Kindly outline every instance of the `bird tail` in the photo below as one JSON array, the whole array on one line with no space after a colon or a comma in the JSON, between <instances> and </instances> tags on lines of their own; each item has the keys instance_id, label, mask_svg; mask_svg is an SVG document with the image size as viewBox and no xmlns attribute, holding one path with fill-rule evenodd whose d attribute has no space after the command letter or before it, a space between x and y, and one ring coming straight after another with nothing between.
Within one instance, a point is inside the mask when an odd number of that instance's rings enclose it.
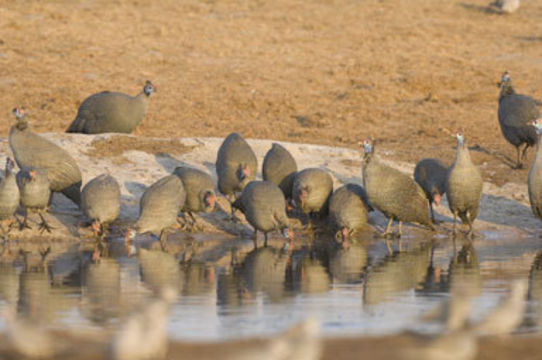
<instances>
[{"instance_id":1,"label":"bird tail","mask_svg":"<svg viewBox=\"0 0 542 360\"><path fill-rule=\"evenodd\" d=\"M81 188L82 182L78 182L78 183L72 185L62 190L61 189L61 193L67 197L72 201L79 207L81 202Z\"/></svg>"}]
</instances>

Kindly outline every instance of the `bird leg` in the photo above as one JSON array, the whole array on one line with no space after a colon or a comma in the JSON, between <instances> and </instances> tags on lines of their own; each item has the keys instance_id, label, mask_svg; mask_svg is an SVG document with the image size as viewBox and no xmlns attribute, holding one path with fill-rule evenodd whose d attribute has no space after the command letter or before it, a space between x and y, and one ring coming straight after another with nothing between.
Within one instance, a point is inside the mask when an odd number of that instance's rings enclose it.
<instances>
[{"instance_id":1,"label":"bird leg","mask_svg":"<svg viewBox=\"0 0 542 360\"><path fill-rule=\"evenodd\" d=\"M192 227L193 231L202 231L203 229L203 227L198 223L197 219L192 212L189 211L188 213L190 217L192 220Z\"/></svg>"},{"instance_id":2,"label":"bird leg","mask_svg":"<svg viewBox=\"0 0 542 360\"><path fill-rule=\"evenodd\" d=\"M384 232L379 236L384 237L388 237L389 234L390 236L390 232L392 225L393 221L393 217L390 217L386 228Z\"/></svg>"},{"instance_id":3,"label":"bird leg","mask_svg":"<svg viewBox=\"0 0 542 360\"><path fill-rule=\"evenodd\" d=\"M527 151L529 147L529 144L527 143L526 142L525 146L522 151L521 160L523 161L525 160Z\"/></svg>"},{"instance_id":4,"label":"bird leg","mask_svg":"<svg viewBox=\"0 0 542 360\"><path fill-rule=\"evenodd\" d=\"M517 146L516 148L517 154L517 158L516 165L514 169L520 169L524 166L523 165L520 158L520 146Z\"/></svg>"},{"instance_id":5,"label":"bird leg","mask_svg":"<svg viewBox=\"0 0 542 360\"><path fill-rule=\"evenodd\" d=\"M267 247L268 235L268 233L266 232L264 232L264 247Z\"/></svg>"},{"instance_id":6,"label":"bird leg","mask_svg":"<svg viewBox=\"0 0 542 360\"><path fill-rule=\"evenodd\" d=\"M457 212L453 212L453 235L455 236L457 233Z\"/></svg>"},{"instance_id":7,"label":"bird leg","mask_svg":"<svg viewBox=\"0 0 542 360\"><path fill-rule=\"evenodd\" d=\"M38 215L40 216L41 221L39 225L39 232L42 233L44 232L42 231L48 231L46 232L51 233L51 230L55 229L55 228L49 225L45 219L45 218L41 211L38 211ZM102 233L103 235L103 230Z\"/></svg>"},{"instance_id":8,"label":"bird leg","mask_svg":"<svg viewBox=\"0 0 542 360\"><path fill-rule=\"evenodd\" d=\"M472 240L474 236L473 229L473 221L471 220L469 211L467 211L466 216L466 218L468 221L469 230L468 230L466 235Z\"/></svg>"},{"instance_id":9,"label":"bird leg","mask_svg":"<svg viewBox=\"0 0 542 360\"><path fill-rule=\"evenodd\" d=\"M388 253L389 256L393 255L393 251L389 238L386 237L385 242Z\"/></svg>"},{"instance_id":10,"label":"bird leg","mask_svg":"<svg viewBox=\"0 0 542 360\"><path fill-rule=\"evenodd\" d=\"M398 233L395 234L396 237L401 238L402 234L402 221L399 221L398 229Z\"/></svg>"},{"instance_id":11,"label":"bird leg","mask_svg":"<svg viewBox=\"0 0 542 360\"><path fill-rule=\"evenodd\" d=\"M29 210L27 209L25 209L23 221L21 222L19 222L19 230L22 231L25 229L32 229L28 224L28 222L27 222Z\"/></svg>"},{"instance_id":12,"label":"bird leg","mask_svg":"<svg viewBox=\"0 0 542 360\"><path fill-rule=\"evenodd\" d=\"M162 251L167 252L168 252L167 239L167 230L165 229L163 229L160 234L159 239L161 245Z\"/></svg>"},{"instance_id":13,"label":"bird leg","mask_svg":"<svg viewBox=\"0 0 542 360\"><path fill-rule=\"evenodd\" d=\"M235 211L236 209L233 205L236 199L234 194L233 196L233 200L231 200L229 196L226 196L226 198L230 204L231 214L230 212L230 217L231 221L235 223L239 223L240 221L240 219L235 215Z\"/></svg>"},{"instance_id":14,"label":"bird leg","mask_svg":"<svg viewBox=\"0 0 542 360\"><path fill-rule=\"evenodd\" d=\"M187 214L192 214L189 212L183 212L183 222L180 222L178 217L177 219L177 221L181 226L181 230L183 231L194 232L194 222L189 221Z\"/></svg>"},{"instance_id":15,"label":"bird leg","mask_svg":"<svg viewBox=\"0 0 542 360\"><path fill-rule=\"evenodd\" d=\"M256 228L251 238L253 242L254 246L254 250L256 250L258 248L257 239L257 231Z\"/></svg>"}]
</instances>

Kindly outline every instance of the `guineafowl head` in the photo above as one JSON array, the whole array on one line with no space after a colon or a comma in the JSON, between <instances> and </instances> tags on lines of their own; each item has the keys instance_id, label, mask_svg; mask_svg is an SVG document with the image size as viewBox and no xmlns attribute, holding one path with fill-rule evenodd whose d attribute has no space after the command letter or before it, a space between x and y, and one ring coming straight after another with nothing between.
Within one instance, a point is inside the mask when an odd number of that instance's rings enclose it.
<instances>
[{"instance_id":1,"label":"guineafowl head","mask_svg":"<svg viewBox=\"0 0 542 360\"><path fill-rule=\"evenodd\" d=\"M202 203L204 208L204 212L210 212L214 210L215 206L215 195L213 191L207 190L203 192L202 191L201 199L201 203Z\"/></svg>"},{"instance_id":2,"label":"guineafowl head","mask_svg":"<svg viewBox=\"0 0 542 360\"><path fill-rule=\"evenodd\" d=\"M30 169L32 170L25 170L20 173L22 174L17 176L19 177L20 175L20 180L18 179L22 184L27 184L35 180L37 175L37 171L34 169Z\"/></svg>"},{"instance_id":3,"label":"guineafowl head","mask_svg":"<svg viewBox=\"0 0 542 360\"><path fill-rule=\"evenodd\" d=\"M6 157L6 161L5 170L6 174L11 172L13 170L14 166L14 162L10 157Z\"/></svg>"},{"instance_id":4,"label":"guineafowl head","mask_svg":"<svg viewBox=\"0 0 542 360\"><path fill-rule=\"evenodd\" d=\"M143 88L143 93L144 91L145 95L150 96L155 90L156 92L156 86L151 83L151 81L147 80Z\"/></svg>"},{"instance_id":5,"label":"guineafowl head","mask_svg":"<svg viewBox=\"0 0 542 360\"><path fill-rule=\"evenodd\" d=\"M500 98L507 95L513 94L515 93L510 76L508 71L506 70L501 74L501 78L497 85L500 89L500 93L499 98Z\"/></svg>"},{"instance_id":6,"label":"guineafowl head","mask_svg":"<svg viewBox=\"0 0 542 360\"><path fill-rule=\"evenodd\" d=\"M534 127L538 135L542 135L542 118L540 118L535 120L534 120L532 124Z\"/></svg>"},{"instance_id":7,"label":"guineafowl head","mask_svg":"<svg viewBox=\"0 0 542 360\"><path fill-rule=\"evenodd\" d=\"M304 186L299 190L298 199L299 207L302 208L304 207L306 201L310 190L308 186Z\"/></svg>"},{"instance_id":8,"label":"guineafowl head","mask_svg":"<svg viewBox=\"0 0 542 360\"><path fill-rule=\"evenodd\" d=\"M28 126L27 120L25 118L25 112L23 108L15 107L12 111L16 119L16 128L19 130L23 130L27 128Z\"/></svg>"},{"instance_id":9,"label":"guineafowl head","mask_svg":"<svg viewBox=\"0 0 542 360\"><path fill-rule=\"evenodd\" d=\"M12 112L16 118L18 120L23 118L25 114L25 112L23 108L22 108L17 107L13 109Z\"/></svg>"},{"instance_id":10,"label":"guineafowl head","mask_svg":"<svg viewBox=\"0 0 542 360\"><path fill-rule=\"evenodd\" d=\"M245 164L239 164L236 174L240 182L244 182L248 179L250 175L250 171L249 167Z\"/></svg>"},{"instance_id":11,"label":"guineafowl head","mask_svg":"<svg viewBox=\"0 0 542 360\"><path fill-rule=\"evenodd\" d=\"M463 147L464 143L464 137L462 129L460 129L456 132L455 136L457 140L457 143L459 147Z\"/></svg>"},{"instance_id":12,"label":"guineafowl head","mask_svg":"<svg viewBox=\"0 0 542 360\"><path fill-rule=\"evenodd\" d=\"M367 139L363 141L358 143L360 147L361 146L362 146L364 151L364 160L367 161L371 158L374 152L374 145L372 140L371 139Z\"/></svg>"}]
</instances>

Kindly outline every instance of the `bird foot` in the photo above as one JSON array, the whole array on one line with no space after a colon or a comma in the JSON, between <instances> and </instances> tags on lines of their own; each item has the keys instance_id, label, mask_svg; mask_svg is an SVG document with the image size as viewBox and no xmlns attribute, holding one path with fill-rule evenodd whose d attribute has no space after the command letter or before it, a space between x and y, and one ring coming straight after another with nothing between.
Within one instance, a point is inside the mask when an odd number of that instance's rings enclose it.
<instances>
[{"instance_id":1,"label":"bird foot","mask_svg":"<svg viewBox=\"0 0 542 360\"><path fill-rule=\"evenodd\" d=\"M32 228L29 224L28 226L28 222L26 220L24 221L19 224L19 231L23 231L25 229L32 229ZM11 226L10 227L11 229ZM9 233L9 230L8 231Z\"/></svg>"},{"instance_id":2,"label":"bird foot","mask_svg":"<svg viewBox=\"0 0 542 360\"><path fill-rule=\"evenodd\" d=\"M56 228L51 226L47 223L48 222L42 221L39 225L39 231L41 235L44 231L48 231L46 232L50 233Z\"/></svg>"}]
</instances>

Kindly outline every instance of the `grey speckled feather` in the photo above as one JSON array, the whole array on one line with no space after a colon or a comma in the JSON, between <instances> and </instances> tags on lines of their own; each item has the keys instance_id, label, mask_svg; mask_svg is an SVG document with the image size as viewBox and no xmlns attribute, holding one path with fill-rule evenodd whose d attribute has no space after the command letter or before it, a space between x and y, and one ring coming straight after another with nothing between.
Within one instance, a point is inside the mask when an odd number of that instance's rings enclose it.
<instances>
[{"instance_id":1,"label":"grey speckled feather","mask_svg":"<svg viewBox=\"0 0 542 360\"><path fill-rule=\"evenodd\" d=\"M75 160L68 152L52 142L32 132L28 127L28 122L23 118L17 120L17 123L11 127L9 134L9 144L19 168L40 168L46 171L50 184L51 190L55 192L62 192L78 205L80 204L80 191L82 179L80 170Z\"/></svg>"},{"instance_id":2,"label":"grey speckled feather","mask_svg":"<svg viewBox=\"0 0 542 360\"><path fill-rule=\"evenodd\" d=\"M273 143L271 148L265 155L262 167L262 174L263 180L271 182L280 187L287 199L291 198L294 178L297 170L297 165L295 160L288 150L278 143Z\"/></svg>"},{"instance_id":3,"label":"grey speckled feather","mask_svg":"<svg viewBox=\"0 0 542 360\"><path fill-rule=\"evenodd\" d=\"M388 219L392 218L397 221L412 222L421 224L433 229L428 210L428 204L424 193L422 189L412 178L396 169L383 164L372 153L366 156L362 169L364 185L370 204L384 214Z\"/></svg>"},{"instance_id":4,"label":"grey speckled feather","mask_svg":"<svg viewBox=\"0 0 542 360\"><path fill-rule=\"evenodd\" d=\"M81 209L83 212L90 220L99 222L100 224L105 223L109 223L113 221L118 217L120 209L120 187L115 178L107 174L101 174L90 181L83 187L81 198Z\"/></svg>"},{"instance_id":5,"label":"grey speckled feather","mask_svg":"<svg viewBox=\"0 0 542 360\"><path fill-rule=\"evenodd\" d=\"M233 205L244 213L247 220L255 229L265 233L277 230L281 230L289 227L289 222L285 212L285 199L281 190L273 183L266 181L252 181L246 186L241 195Z\"/></svg>"},{"instance_id":6,"label":"grey speckled feather","mask_svg":"<svg viewBox=\"0 0 542 360\"><path fill-rule=\"evenodd\" d=\"M528 175L528 188L529 198L532 210L534 215L540 219L542 219L542 151L542 147L540 142L542 141L542 125L537 122L538 142L536 155Z\"/></svg>"},{"instance_id":7,"label":"grey speckled feather","mask_svg":"<svg viewBox=\"0 0 542 360\"><path fill-rule=\"evenodd\" d=\"M140 214L136 224L136 230L140 233L151 232L158 235L164 229L171 226L176 223L178 213L183 206L186 198L186 194L181 181L176 175L169 175L159 180L150 186L144 193L140 201Z\"/></svg>"},{"instance_id":8,"label":"grey speckled feather","mask_svg":"<svg viewBox=\"0 0 542 360\"><path fill-rule=\"evenodd\" d=\"M41 169L30 168L21 170L18 172L16 177L20 192L20 203L23 208L27 209L42 209L47 208L50 197L50 187L46 172ZM29 172L34 171L35 175L31 178Z\"/></svg>"},{"instance_id":9,"label":"grey speckled feather","mask_svg":"<svg viewBox=\"0 0 542 360\"><path fill-rule=\"evenodd\" d=\"M238 133L232 133L225 138L218 151L216 163L216 170L218 178L218 188L221 193L225 195L235 194L237 192L242 191L246 184L255 179L257 168L257 159L255 154L246 141ZM248 176L243 179L241 175L243 166L248 169Z\"/></svg>"},{"instance_id":10,"label":"grey speckled feather","mask_svg":"<svg viewBox=\"0 0 542 360\"><path fill-rule=\"evenodd\" d=\"M154 89L153 84L147 81L141 92L134 97L121 93L105 91L92 95L84 100L80 106L77 115L67 130L70 133L78 133L93 134L113 132L120 133L131 133L139 124L145 115L149 102L150 96Z\"/></svg>"},{"instance_id":11,"label":"grey speckled feather","mask_svg":"<svg viewBox=\"0 0 542 360\"><path fill-rule=\"evenodd\" d=\"M335 191L331 197L329 208L329 218L330 224L335 231L339 231L344 228L348 229L350 231L355 231L366 226L367 222L367 206L364 200L366 196L365 190L360 186L356 184L347 184L335 190Z\"/></svg>"},{"instance_id":12,"label":"grey speckled feather","mask_svg":"<svg viewBox=\"0 0 542 360\"><path fill-rule=\"evenodd\" d=\"M184 167L178 167L174 170L173 174L177 176L181 179L186 195L186 199L182 211L200 212L211 212L215 207L206 206L205 197L210 195L214 198L215 194L214 189L214 183L210 175L200 170L194 168Z\"/></svg>"},{"instance_id":13,"label":"grey speckled feather","mask_svg":"<svg viewBox=\"0 0 542 360\"><path fill-rule=\"evenodd\" d=\"M458 145L455 160L449 171L446 186L446 190L449 207L454 216L459 216L464 223L469 224L470 232L472 231L472 223L477 216L483 185L483 180L480 171L472 162L468 148L463 140L458 138Z\"/></svg>"},{"instance_id":14,"label":"grey speckled feather","mask_svg":"<svg viewBox=\"0 0 542 360\"><path fill-rule=\"evenodd\" d=\"M317 168L307 168L297 173L294 180L292 196L300 210L306 214L317 213L321 216L328 214L329 200L333 191L333 181L330 175L327 171ZM306 191L306 199L302 202L300 198L302 191Z\"/></svg>"},{"instance_id":15,"label":"grey speckled feather","mask_svg":"<svg viewBox=\"0 0 542 360\"><path fill-rule=\"evenodd\" d=\"M0 220L5 220L11 218L14 214L19 204L20 197L15 175L12 171L13 163L9 158L6 162L6 169L3 177L0 181Z\"/></svg>"}]
</instances>

